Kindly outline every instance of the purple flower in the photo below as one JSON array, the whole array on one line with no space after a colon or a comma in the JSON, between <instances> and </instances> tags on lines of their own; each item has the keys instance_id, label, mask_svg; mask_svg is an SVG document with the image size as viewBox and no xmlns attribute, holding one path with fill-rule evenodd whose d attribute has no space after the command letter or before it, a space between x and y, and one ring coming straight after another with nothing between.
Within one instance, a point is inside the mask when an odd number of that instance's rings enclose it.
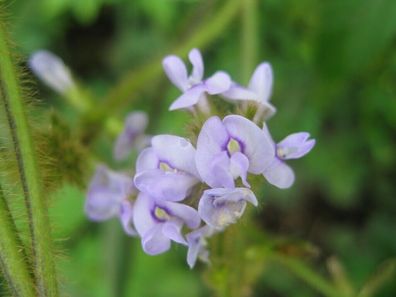
<instances>
[{"instance_id":1,"label":"purple flower","mask_svg":"<svg viewBox=\"0 0 396 297\"><path fill-rule=\"evenodd\" d=\"M228 74L222 71L217 72L206 80L203 80L204 70L204 66L201 54L198 49L192 49L189 54L189 59L193 67L191 75L188 76L186 67L182 60L178 57L173 55L167 56L163 61L163 67L166 74L172 83L184 93L180 97L176 99L170 107L170 110L174 110L178 109L191 107L198 103L204 105L206 101L206 93L213 95L222 93L229 89L231 85L231 80ZM203 106L204 111L207 111L207 107Z\"/></svg>"},{"instance_id":2,"label":"purple flower","mask_svg":"<svg viewBox=\"0 0 396 297\"><path fill-rule=\"evenodd\" d=\"M295 179L294 171L283 161L290 159L298 159L309 153L315 144L315 139L309 139L310 134L306 132L302 132L291 134L277 144L273 141L265 124L263 130L267 134L269 139L271 139L276 151L275 157L269 166L265 170L263 173L268 182L282 189L291 187Z\"/></svg>"},{"instance_id":3,"label":"purple flower","mask_svg":"<svg viewBox=\"0 0 396 297\"><path fill-rule=\"evenodd\" d=\"M198 212L203 221L204 221L210 226L218 230L222 230L229 225L235 223L242 215L246 207L246 202L250 202L255 206L259 205L254 194L250 189L244 188L224 189L226 188L218 188L214 189L205 190L199 202Z\"/></svg>"},{"instance_id":4,"label":"purple flower","mask_svg":"<svg viewBox=\"0 0 396 297\"><path fill-rule=\"evenodd\" d=\"M34 73L48 86L58 92L62 94L74 88L75 84L72 78L71 74L69 70L62 60L57 56L50 52L45 50L41 50L36 52L30 57L29 62L29 66Z\"/></svg>"},{"instance_id":5,"label":"purple flower","mask_svg":"<svg viewBox=\"0 0 396 297\"><path fill-rule=\"evenodd\" d=\"M113 155L116 160L122 160L126 158L133 148L135 148L139 150L144 148L146 146L149 139L144 133L148 124L148 118L146 112L136 111L138 112L133 112L128 115L125 121L125 125L124 129L117 139L114 146Z\"/></svg>"},{"instance_id":6,"label":"purple flower","mask_svg":"<svg viewBox=\"0 0 396 297\"><path fill-rule=\"evenodd\" d=\"M183 224L192 229L198 228L200 222L200 218L196 210L189 206L179 203L168 201L159 201L143 193L140 193L135 203L133 214L133 220L137 231L142 239L142 245L143 249L147 254L154 255L162 253L168 250L170 247L172 240L181 244L187 245L187 242L181 232Z\"/></svg>"},{"instance_id":7,"label":"purple flower","mask_svg":"<svg viewBox=\"0 0 396 297\"><path fill-rule=\"evenodd\" d=\"M132 225L132 213L133 203L129 200L129 196L136 195L136 190L133 185L132 179L128 176L114 172L103 166L98 166L96 170L95 174L90 183L85 204L85 212L90 219L94 221L103 221L118 216L126 233L130 235L137 235Z\"/></svg>"},{"instance_id":8,"label":"purple flower","mask_svg":"<svg viewBox=\"0 0 396 297\"><path fill-rule=\"evenodd\" d=\"M236 115L231 115L226 117L222 121L216 116L209 118L204 124L198 137L196 157L196 166L201 177L211 188L223 187L230 188L234 188L234 179L241 177L242 181L245 186L249 186L246 180L248 172L255 174L261 174L273 159L275 154L274 147L267 135L255 124L242 116Z\"/></svg>"},{"instance_id":9,"label":"purple flower","mask_svg":"<svg viewBox=\"0 0 396 297\"><path fill-rule=\"evenodd\" d=\"M202 227L187 234L186 237L188 245L187 260L188 265L192 269L195 265L198 258L204 262L209 263L209 253L207 249L207 242L206 238L210 237L215 233L215 229L207 225Z\"/></svg>"},{"instance_id":10,"label":"purple flower","mask_svg":"<svg viewBox=\"0 0 396 297\"><path fill-rule=\"evenodd\" d=\"M271 65L265 62L257 66L250 80L247 90L234 83L229 90L222 94L225 98L236 100L252 100L258 103L258 109L256 113L254 121L257 122L262 118L267 119L271 117L276 111L276 108L271 104L269 102L272 90L273 79L273 75Z\"/></svg>"},{"instance_id":11,"label":"purple flower","mask_svg":"<svg viewBox=\"0 0 396 297\"><path fill-rule=\"evenodd\" d=\"M152 146L142 151L137 160L136 171L137 173L134 179L135 184L138 189L143 192L158 199L174 201L179 201L183 199L189 194L192 187L199 182L200 178L195 165L195 150L191 143L184 138L171 135L159 135L152 138L151 142Z\"/></svg>"}]
</instances>

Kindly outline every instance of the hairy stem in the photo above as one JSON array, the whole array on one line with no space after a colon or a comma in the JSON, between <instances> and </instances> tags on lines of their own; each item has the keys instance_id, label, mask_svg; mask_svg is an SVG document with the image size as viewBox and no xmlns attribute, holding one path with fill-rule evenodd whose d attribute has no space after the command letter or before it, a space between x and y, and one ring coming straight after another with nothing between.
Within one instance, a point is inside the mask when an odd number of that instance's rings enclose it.
<instances>
[{"instance_id":1,"label":"hairy stem","mask_svg":"<svg viewBox=\"0 0 396 297\"><path fill-rule=\"evenodd\" d=\"M0 184L0 264L1 270L8 284L9 289L13 296L18 297L34 297L35 295L34 283L29 273L28 267L25 261L25 256L20 246L21 243L17 235L16 229L5 200L3 189Z\"/></svg>"},{"instance_id":2,"label":"hairy stem","mask_svg":"<svg viewBox=\"0 0 396 297\"><path fill-rule=\"evenodd\" d=\"M3 22L0 22L0 77L1 101L11 134L17 165L20 182L29 216L29 221L32 243L34 274L37 288L39 296L43 297L58 296L58 291L52 249L52 244L50 226L42 180L37 165L37 156L32 139L24 105L22 92L16 68L13 63L6 33Z\"/></svg>"}]
</instances>

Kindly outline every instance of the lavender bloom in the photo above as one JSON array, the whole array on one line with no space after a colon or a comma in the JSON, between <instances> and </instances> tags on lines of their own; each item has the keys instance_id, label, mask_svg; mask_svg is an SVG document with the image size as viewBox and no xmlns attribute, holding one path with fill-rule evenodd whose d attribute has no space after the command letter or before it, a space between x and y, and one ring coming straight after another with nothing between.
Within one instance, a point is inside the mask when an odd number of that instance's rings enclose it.
<instances>
[{"instance_id":1,"label":"lavender bloom","mask_svg":"<svg viewBox=\"0 0 396 297\"><path fill-rule=\"evenodd\" d=\"M116 160L121 160L125 159L133 148L135 148L139 150L144 148L147 144L148 138L144 133L147 127L148 123L148 117L145 112L137 111L138 112L133 112L128 115L125 121L125 125L124 129L117 139L113 151L113 155Z\"/></svg>"},{"instance_id":2,"label":"lavender bloom","mask_svg":"<svg viewBox=\"0 0 396 297\"><path fill-rule=\"evenodd\" d=\"M258 65L253 74L250 80L248 87L248 91L245 89L234 83L229 90L222 94L225 98L236 100L252 100L258 103L258 109L254 121L257 122L262 118L267 119L276 113L276 108L271 104L269 102L272 90L273 78L273 74L272 69L270 64L265 62Z\"/></svg>"},{"instance_id":3,"label":"lavender bloom","mask_svg":"<svg viewBox=\"0 0 396 297\"><path fill-rule=\"evenodd\" d=\"M173 55L167 56L163 61L163 68L171 82L184 93L174 101L170 108L172 110L191 107L196 104L199 103L204 111L208 112L208 108L205 106L206 102L206 93L213 95L222 93L228 90L231 85L231 80L228 74L222 71L217 72L206 80L203 80L204 70L204 66L201 54L198 49L192 49L189 54L189 59L193 67L191 75L188 76L186 67L182 60L178 57Z\"/></svg>"},{"instance_id":4,"label":"lavender bloom","mask_svg":"<svg viewBox=\"0 0 396 297\"><path fill-rule=\"evenodd\" d=\"M75 87L75 84L72 78L71 74L69 70L62 60L57 56L50 52L45 50L41 50L34 53L30 58L29 62L29 66L34 73L46 84L51 88L61 94L67 92Z\"/></svg>"},{"instance_id":5,"label":"lavender bloom","mask_svg":"<svg viewBox=\"0 0 396 297\"><path fill-rule=\"evenodd\" d=\"M315 139L309 139L310 134L306 132L302 132L291 134L277 144L273 141L266 126L263 129L271 140L276 151L275 157L269 166L265 170L263 174L267 181L279 188L283 189L291 187L295 179L294 171L283 161L290 159L298 159L309 153L315 144Z\"/></svg>"},{"instance_id":6,"label":"lavender bloom","mask_svg":"<svg viewBox=\"0 0 396 297\"><path fill-rule=\"evenodd\" d=\"M85 206L85 212L90 219L94 221L103 221L118 216L126 233L130 235L137 235L132 225L132 212L133 204L128 198L132 195L136 195L136 190L133 185L131 178L125 175L114 172L103 166L98 166L89 186Z\"/></svg>"},{"instance_id":7,"label":"lavender bloom","mask_svg":"<svg viewBox=\"0 0 396 297\"><path fill-rule=\"evenodd\" d=\"M198 208L198 212L201 218L210 226L218 230L222 230L229 225L235 223L242 215L246 207L246 202L250 202L255 206L259 205L254 194L250 189L244 188L224 189L226 188L217 188L215 189L211 189L204 191L203 195L200 200Z\"/></svg>"},{"instance_id":8,"label":"lavender bloom","mask_svg":"<svg viewBox=\"0 0 396 297\"><path fill-rule=\"evenodd\" d=\"M143 193L140 193L135 203L133 214L133 220L137 231L142 239L142 245L143 249L147 254L154 255L162 253L168 250L170 247L172 240L183 245L187 245L187 242L181 232L183 225L187 225L188 228L194 229L198 227L200 223L200 218L196 210L189 206L175 202L165 201L159 201Z\"/></svg>"},{"instance_id":9,"label":"lavender bloom","mask_svg":"<svg viewBox=\"0 0 396 297\"><path fill-rule=\"evenodd\" d=\"M191 143L184 138L171 135L159 135L152 138L151 142L152 146L142 151L137 160L136 171L137 173L134 179L135 184L138 189L143 192L158 199L174 201L179 201L183 199L189 194L192 187L199 182L200 178L195 165L195 150Z\"/></svg>"},{"instance_id":10,"label":"lavender bloom","mask_svg":"<svg viewBox=\"0 0 396 297\"><path fill-rule=\"evenodd\" d=\"M213 228L207 225L202 227L187 234L186 237L188 243L187 262L191 270L195 265L198 258L205 263L209 263L209 253L207 249L207 242L206 238L211 236L216 232Z\"/></svg>"},{"instance_id":11,"label":"lavender bloom","mask_svg":"<svg viewBox=\"0 0 396 297\"><path fill-rule=\"evenodd\" d=\"M243 184L248 187L250 187L246 180L248 172L255 174L261 174L273 159L275 154L274 147L267 135L255 124L242 116L236 115L232 115L225 117L222 122L217 116L209 118L204 124L198 137L196 157L196 166L201 177L210 187L215 188L221 187L230 188L234 187L234 179L241 177Z\"/></svg>"}]
</instances>

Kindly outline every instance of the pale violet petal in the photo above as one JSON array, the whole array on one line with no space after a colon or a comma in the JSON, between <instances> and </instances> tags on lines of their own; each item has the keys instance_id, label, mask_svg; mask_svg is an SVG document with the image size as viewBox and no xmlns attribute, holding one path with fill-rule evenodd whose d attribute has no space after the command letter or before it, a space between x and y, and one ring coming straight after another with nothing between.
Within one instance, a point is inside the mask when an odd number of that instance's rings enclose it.
<instances>
[{"instance_id":1,"label":"pale violet petal","mask_svg":"<svg viewBox=\"0 0 396 297\"><path fill-rule=\"evenodd\" d=\"M229 225L235 223L242 215L245 209L247 200L257 206L257 200L254 194L251 190L244 188L227 189L223 188L219 188L215 189L205 190L199 202L198 208L198 212L202 219L210 226L218 230L222 230Z\"/></svg>"},{"instance_id":2,"label":"pale violet petal","mask_svg":"<svg viewBox=\"0 0 396 297\"><path fill-rule=\"evenodd\" d=\"M158 225L158 223L152 214L153 209L155 208L155 204L154 199L144 193L140 193L137 198L134 204L133 211L133 222L137 232L142 237L152 229Z\"/></svg>"},{"instance_id":3,"label":"pale violet petal","mask_svg":"<svg viewBox=\"0 0 396 297\"><path fill-rule=\"evenodd\" d=\"M126 158L133 148L137 148L141 145L141 141L143 141L138 139L143 137L146 128L148 124L148 117L146 113L141 111L136 111L138 112L133 112L128 115L125 121L125 125L124 129L117 139L113 151L113 155L116 160L121 160Z\"/></svg>"},{"instance_id":4,"label":"pale violet petal","mask_svg":"<svg viewBox=\"0 0 396 297\"><path fill-rule=\"evenodd\" d=\"M256 124L241 116L237 115L231 115L226 117L225 117L223 121L226 128L231 137L242 143L243 149L243 153L249 158L249 167L248 171L254 174L261 174L273 159L275 155L275 150L274 146L261 129Z\"/></svg>"},{"instance_id":5,"label":"pale violet petal","mask_svg":"<svg viewBox=\"0 0 396 297\"><path fill-rule=\"evenodd\" d=\"M258 97L258 101L263 102L269 101L270 96L272 91L273 77L272 68L269 63L264 62L257 66L250 80L248 88L256 93Z\"/></svg>"},{"instance_id":6,"label":"pale violet petal","mask_svg":"<svg viewBox=\"0 0 396 297\"><path fill-rule=\"evenodd\" d=\"M230 76L226 73L222 71L217 72L207 79L204 81L206 91L211 95L220 94L228 90L231 86L231 80Z\"/></svg>"},{"instance_id":7,"label":"pale violet petal","mask_svg":"<svg viewBox=\"0 0 396 297\"><path fill-rule=\"evenodd\" d=\"M159 169L152 169L136 174L134 181L136 187L141 191L155 198L160 200L175 201L179 201L184 199L190 193L193 186L198 183L198 179L193 176L189 174L174 172L165 172Z\"/></svg>"},{"instance_id":8,"label":"pale violet petal","mask_svg":"<svg viewBox=\"0 0 396 297\"><path fill-rule=\"evenodd\" d=\"M31 55L29 62L29 66L36 76L40 78L45 84L56 91L62 94L75 87L75 84L72 78L69 70L62 60L57 56L50 52L45 50L40 50Z\"/></svg>"},{"instance_id":9,"label":"pale violet petal","mask_svg":"<svg viewBox=\"0 0 396 297\"><path fill-rule=\"evenodd\" d=\"M165 72L171 82L182 91L183 91L187 90L188 86L188 79L187 70L185 65L182 60L178 57L173 55L171 55L164 58L162 64Z\"/></svg>"},{"instance_id":10,"label":"pale violet petal","mask_svg":"<svg viewBox=\"0 0 396 297\"><path fill-rule=\"evenodd\" d=\"M153 149L159 160L166 163L173 169L175 169L192 174L197 178L199 177L196 167L195 162L195 157L196 151L192 144L185 138L173 135L158 135L153 137L151 141Z\"/></svg>"},{"instance_id":11,"label":"pale violet petal","mask_svg":"<svg viewBox=\"0 0 396 297\"><path fill-rule=\"evenodd\" d=\"M192 73L190 78L196 83L201 82L203 77L204 71L204 66L202 56L199 50L195 48L189 52L189 56L188 56L190 61L193 66Z\"/></svg>"},{"instance_id":12,"label":"pale violet petal","mask_svg":"<svg viewBox=\"0 0 396 297\"><path fill-rule=\"evenodd\" d=\"M246 187L250 187L249 183L247 181L247 173L249 165L249 161L247 157L243 154L240 152L236 152L231 156L230 161L230 167L231 175L232 173L234 179L238 177L241 177L242 182Z\"/></svg>"},{"instance_id":13,"label":"pale violet petal","mask_svg":"<svg viewBox=\"0 0 396 297\"><path fill-rule=\"evenodd\" d=\"M170 222L165 222L162 227L162 231L163 235L176 242L180 244L187 245L187 242L181 233L181 231L182 225L180 224L175 222L169 221Z\"/></svg>"},{"instance_id":14,"label":"pale violet petal","mask_svg":"<svg viewBox=\"0 0 396 297\"><path fill-rule=\"evenodd\" d=\"M298 133L291 134L277 144L277 153L279 158L284 159L296 159L302 157L311 151L315 144L315 139L309 139L310 134L306 132L300 132Z\"/></svg>"},{"instance_id":15,"label":"pale violet petal","mask_svg":"<svg viewBox=\"0 0 396 297\"><path fill-rule=\"evenodd\" d=\"M195 85L186 91L172 103L169 109L170 111L174 110L191 107L198 103L199 100L202 94L205 92L206 88L204 84L202 83L198 83L200 84Z\"/></svg>"},{"instance_id":16,"label":"pale violet petal","mask_svg":"<svg viewBox=\"0 0 396 297\"><path fill-rule=\"evenodd\" d=\"M196 166L201 177L204 181L210 185L215 184L210 181L212 179L213 173L211 166L213 159L223 152L224 147L226 147L229 137L227 132L222 122L219 117L215 116L210 118L206 121L202 127L198 137L197 144L196 156L195 158L196 162Z\"/></svg>"},{"instance_id":17,"label":"pale violet petal","mask_svg":"<svg viewBox=\"0 0 396 297\"><path fill-rule=\"evenodd\" d=\"M229 89L220 95L228 99L235 100L256 100L256 102L258 98L256 93L235 83L232 83Z\"/></svg>"},{"instance_id":18,"label":"pale violet petal","mask_svg":"<svg viewBox=\"0 0 396 297\"><path fill-rule=\"evenodd\" d=\"M139 155L136 162L136 173L139 173L147 170L156 169L158 168L159 160L153 148L149 146L149 148L144 149Z\"/></svg>"},{"instance_id":19,"label":"pale violet petal","mask_svg":"<svg viewBox=\"0 0 396 297\"><path fill-rule=\"evenodd\" d=\"M142 245L143 249L147 254L152 255L157 255L165 252L169 250L171 245L171 240L163 234L162 229L162 225L157 225L144 235L142 237Z\"/></svg>"},{"instance_id":20,"label":"pale violet petal","mask_svg":"<svg viewBox=\"0 0 396 297\"><path fill-rule=\"evenodd\" d=\"M285 189L290 187L294 184L295 176L293 170L284 162L280 160L276 159L275 159L269 167L265 170L263 174L267 181L273 185L281 189Z\"/></svg>"},{"instance_id":21,"label":"pale violet petal","mask_svg":"<svg viewBox=\"0 0 396 297\"><path fill-rule=\"evenodd\" d=\"M134 227L133 222L133 205L132 201L124 200L121 205L119 214L120 220L124 230L128 235L132 236L136 236L137 232Z\"/></svg>"},{"instance_id":22,"label":"pale violet petal","mask_svg":"<svg viewBox=\"0 0 396 297\"><path fill-rule=\"evenodd\" d=\"M164 202L165 207L168 209L171 215L176 217L182 220L189 228L194 229L198 227L201 221L197 211L193 208L187 205L181 203L171 202Z\"/></svg>"}]
</instances>

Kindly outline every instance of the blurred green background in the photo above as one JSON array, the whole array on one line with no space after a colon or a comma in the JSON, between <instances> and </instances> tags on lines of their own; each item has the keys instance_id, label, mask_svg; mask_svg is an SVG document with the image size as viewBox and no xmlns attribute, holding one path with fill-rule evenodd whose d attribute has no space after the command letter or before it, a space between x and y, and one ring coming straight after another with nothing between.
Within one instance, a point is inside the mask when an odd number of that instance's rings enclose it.
<instances>
[{"instance_id":1,"label":"blurred green background","mask_svg":"<svg viewBox=\"0 0 396 297\"><path fill-rule=\"evenodd\" d=\"M181 49L183 53L191 47L200 47L204 55L206 76L218 69L226 70L238 82L246 84L256 64L267 60L273 65L275 80L272 101L279 111L268 123L275 139L279 140L291 132L309 131L318 142L310 156L292 163L298 176L293 189L281 191L265 183L259 197L263 206L256 212L257 222L264 232L313 243L319 251L316 262L322 269L329 257L336 254L356 288L362 286L385 260L396 256L396 1L392 0L245 0L213 1L183 0L19 0L9 2L9 24L13 38L22 56L27 57L37 49L48 49L61 56L98 106L112 96L121 102L111 110L111 115L122 120L128 112L139 109L147 111L152 117L149 133L177 133L185 136L188 116L182 112L167 112L168 107L178 93L160 69L160 58ZM199 272L205 269L203 264L190 271L185 262L185 248L173 247L170 253L154 257L147 256L141 250L139 241L124 236L117 221L100 224L89 223L83 214L84 188L93 170L83 157L93 151L98 159L116 168L132 169L132 161L116 165L111 158L111 146L115 136L96 131L100 135L88 146L73 142L81 115L59 96L38 82L37 96L41 101L36 118L43 126L51 122L57 128L49 136L53 143L65 143L62 149L67 153L60 157L59 151L51 152L72 174L63 179L61 168L59 173L63 186L55 191L51 210L60 252L59 261L63 289L71 296L85 297L130 296L207 296L209 292ZM255 286L254 296L282 297L291 296L320 296L306 285L275 267L267 267ZM394 277L376 296L396 296L396 281Z\"/></svg>"}]
</instances>

